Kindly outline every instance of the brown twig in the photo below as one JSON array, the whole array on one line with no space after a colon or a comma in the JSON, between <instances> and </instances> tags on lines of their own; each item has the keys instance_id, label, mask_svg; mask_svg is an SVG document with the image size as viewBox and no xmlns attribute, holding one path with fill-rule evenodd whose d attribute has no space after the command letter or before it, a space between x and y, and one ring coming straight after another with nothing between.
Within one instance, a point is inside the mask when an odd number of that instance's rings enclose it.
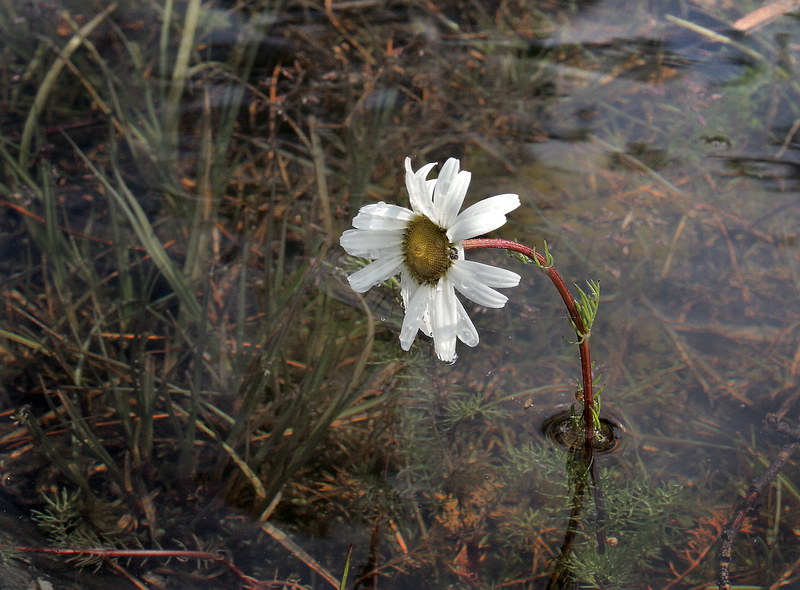
<instances>
[{"instance_id":1,"label":"brown twig","mask_svg":"<svg viewBox=\"0 0 800 590\"><path fill-rule=\"evenodd\" d=\"M768 416L766 422L780 432L791 435L792 441L782 447L778 454L765 471L751 484L745 497L737 506L731 519L724 529L720 538L721 544L718 561L718 573L717 582L719 590L731 590L730 575L729 571L735 538L746 517L753 513L755 504L759 498L765 486L775 478L800 445L800 429L793 429L779 421L773 416Z\"/></svg>"},{"instance_id":2,"label":"brown twig","mask_svg":"<svg viewBox=\"0 0 800 590\"><path fill-rule=\"evenodd\" d=\"M749 33L759 27L769 23L790 12L799 8L800 4L797 0L774 0L744 16L733 23L733 28L737 30Z\"/></svg>"}]
</instances>

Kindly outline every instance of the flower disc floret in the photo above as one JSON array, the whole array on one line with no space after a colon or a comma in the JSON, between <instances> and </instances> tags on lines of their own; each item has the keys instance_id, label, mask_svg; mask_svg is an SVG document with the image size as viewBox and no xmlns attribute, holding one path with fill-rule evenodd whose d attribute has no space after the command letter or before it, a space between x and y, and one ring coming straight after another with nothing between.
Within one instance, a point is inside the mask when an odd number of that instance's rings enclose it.
<instances>
[{"instance_id":1,"label":"flower disc floret","mask_svg":"<svg viewBox=\"0 0 800 590\"><path fill-rule=\"evenodd\" d=\"M445 230L439 227L426 217L418 216L409 223L404 235L403 244L403 253L404 263L413 279L420 284L435 285L445 274L452 264L453 258L457 258L457 249L450 243Z\"/></svg>"}]
</instances>

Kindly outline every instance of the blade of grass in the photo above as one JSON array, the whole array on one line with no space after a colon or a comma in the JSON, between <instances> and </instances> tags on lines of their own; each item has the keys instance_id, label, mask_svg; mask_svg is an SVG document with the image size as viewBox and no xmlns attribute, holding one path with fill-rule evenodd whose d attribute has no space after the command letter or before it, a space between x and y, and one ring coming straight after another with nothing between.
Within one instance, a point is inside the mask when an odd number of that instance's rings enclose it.
<instances>
[{"instance_id":1,"label":"blade of grass","mask_svg":"<svg viewBox=\"0 0 800 590\"><path fill-rule=\"evenodd\" d=\"M291 456L281 472L282 480L270 481L267 497L271 498L280 491L286 480L301 466L309 459L326 433L331 423L360 393L356 386L361 382L362 376L373 347L375 330L375 321L370 309L363 297L359 297L367 318L366 324L367 330L364 346L354 369L350 380L346 388L330 402L303 440L298 448L292 452ZM314 399L307 394L306 398Z\"/></svg>"},{"instance_id":2,"label":"blade of grass","mask_svg":"<svg viewBox=\"0 0 800 590\"><path fill-rule=\"evenodd\" d=\"M261 366L259 373L260 377L249 381L243 393L239 413L240 419L236 420L234 425L226 438L226 443L232 447L236 447L241 441L245 432L249 428L250 420L258 405L262 400L264 392L275 376L277 360L278 356L287 334L295 319L302 300L299 295L311 281L313 276L311 265L304 265L299 268L289 277L287 290L282 294L281 301L283 312L279 314L274 312L268 314L271 320L264 331L264 354L259 362ZM221 476L222 464L217 466L217 474Z\"/></svg>"},{"instance_id":3,"label":"blade of grass","mask_svg":"<svg viewBox=\"0 0 800 590\"><path fill-rule=\"evenodd\" d=\"M181 309L187 313L195 321L199 321L203 314L202 309L190 285L184 276L169 256L158 238L146 214L136 198L131 192L122 178L117 167L113 169L116 185L111 182L80 149L69 136L65 134L66 139L86 165L103 185L122 210L126 219L130 223L143 246L150 256L156 266L173 289L181 305Z\"/></svg>"},{"instance_id":4,"label":"blade of grass","mask_svg":"<svg viewBox=\"0 0 800 590\"><path fill-rule=\"evenodd\" d=\"M674 23L691 31L705 37L711 41L731 46L754 59L769 66L769 60L759 53L752 49L726 36L687 20L669 14L664 17L668 21Z\"/></svg>"},{"instance_id":5,"label":"blade of grass","mask_svg":"<svg viewBox=\"0 0 800 590\"><path fill-rule=\"evenodd\" d=\"M112 3L82 27L68 42L48 71L38 89L32 106L29 112L24 125L20 145L20 163L23 167L27 167L30 146L35 126L51 92L55 86L58 77L69 58L83 43L85 38L105 20L117 7L117 3Z\"/></svg>"},{"instance_id":6,"label":"blade of grass","mask_svg":"<svg viewBox=\"0 0 800 590\"><path fill-rule=\"evenodd\" d=\"M0 328L0 336L22 345L26 346L36 351L44 354L48 356L52 354L46 347L33 340L12 332Z\"/></svg>"},{"instance_id":7,"label":"blade of grass","mask_svg":"<svg viewBox=\"0 0 800 590\"><path fill-rule=\"evenodd\" d=\"M25 426L38 447L63 475L72 481L85 493L87 498L95 501L96 499L85 477L78 471L77 467L74 463L67 460L49 439L36 419L33 415L29 406L24 406L17 412L16 416L19 422Z\"/></svg>"},{"instance_id":8,"label":"blade of grass","mask_svg":"<svg viewBox=\"0 0 800 590\"><path fill-rule=\"evenodd\" d=\"M159 79L166 80L168 76L169 50L169 46L170 30L172 23L174 4L173 0L165 0L162 16L162 25L159 38ZM162 102L164 98L162 95Z\"/></svg>"},{"instance_id":9,"label":"blade of grass","mask_svg":"<svg viewBox=\"0 0 800 590\"><path fill-rule=\"evenodd\" d=\"M175 60L170 87L164 107L164 123L166 146L166 152L171 155L176 146L179 120L181 98L188 78L189 63L199 20L201 5L201 0L190 0L187 7L177 53ZM169 22L165 21L163 26L168 28Z\"/></svg>"},{"instance_id":10,"label":"blade of grass","mask_svg":"<svg viewBox=\"0 0 800 590\"><path fill-rule=\"evenodd\" d=\"M215 218L217 199L212 186L211 177L213 166L212 160L215 151L211 120L212 114L209 93L207 89L203 92L204 104L202 123L202 139L198 161L199 165L198 202L194 209L194 213L184 267L184 274L192 281L199 279L202 272L202 263L210 259L208 251Z\"/></svg>"},{"instance_id":11,"label":"blade of grass","mask_svg":"<svg viewBox=\"0 0 800 590\"><path fill-rule=\"evenodd\" d=\"M155 384L155 363L152 356L145 353L142 346L140 353L144 358L144 370L139 380L138 391L138 406L136 410L137 421L134 430L134 434L130 445L137 465L149 465L152 458L152 454L154 439L153 416L155 412L155 402L158 394Z\"/></svg>"},{"instance_id":12,"label":"blade of grass","mask_svg":"<svg viewBox=\"0 0 800 590\"><path fill-rule=\"evenodd\" d=\"M81 414L75 403L60 389L56 389L56 394L61 402L62 406L66 411L70 418L70 422L65 424L69 432L78 440L88 447L97 458L107 467L109 474L113 476L119 486L124 486L125 480L121 471L116 463L109 453L105 446L92 429L87 424L85 419Z\"/></svg>"},{"instance_id":13,"label":"blade of grass","mask_svg":"<svg viewBox=\"0 0 800 590\"><path fill-rule=\"evenodd\" d=\"M290 537L277 527L267 522L263 522L259 524L263 531L288 550L294 556L300 560L332 586L337 589L341 587L341 581L336 578L333 574L326 569L315 559L290 538Z\"/></svg>"},{"instance_id":14,"label":"blade of grass","mask_svg":"<svg viewBox=\"0 0 800 590\"><path fill-rule=\"evenodd\" d=\"M341 581L339 586L339 590L345 590L352 557L353 547L351 543L348 548L342 574Z\"/></svg>"},{"instance_id":15,"label":"blade of grass","mask_svg":"<svg viewBox=\"0 0 800 590\"><path fill-rule=\"evenodd\" d=\"M180 443L181 448L178 466L179 478L185 481L189 480L195 465L195 454L196 424L199 414L201 399L199 389L203 379L204 364L203 360L209 344L209 322L205 316L199 327L199 332L192 346L194 350L194 360L190 382L189 409L189 419L183 438ZM210 284L206 281L202 304L204 309L208 307L208 302L210 295Z\"/></svg>"},{"instance_id":16,"label":"blade of grass","mask_svg":"<svg viewBox=\"0 0 800 590\"><path fill-rule=\"evenodd\" d=\"M326 235L329 239L333 239L335 235L334 225L326 179L325 168L324 154L318 132L318 124L315 116L310 116L308 120L309 126L309 132L311 140L313 161L316 175L317 185L321 209L321 214Z\"/></svg>"},{"instance_id":17,"label":"blade of grass","mask_svg":"<svg viewBox=\"0 0 800 590\"><path fill-rule=\"evenodd\" d=\"M219 438L216 432L210 428L199 419L195 423L197 428L210 437L217 441L233 462L251 484L257 501L261 502L266 500L266 492L263 484L257 474L253 471L245 460L232 448Z\"/></svg>"}]
</instances>

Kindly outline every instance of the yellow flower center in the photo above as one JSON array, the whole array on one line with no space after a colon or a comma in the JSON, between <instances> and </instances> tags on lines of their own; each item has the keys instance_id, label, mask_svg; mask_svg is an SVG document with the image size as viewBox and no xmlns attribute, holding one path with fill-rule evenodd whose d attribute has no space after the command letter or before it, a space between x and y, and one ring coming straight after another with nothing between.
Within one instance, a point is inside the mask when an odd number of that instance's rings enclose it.
<instances>
[{"instance_id":1,"label":"yellow flower center","mask_svg":"<svg viewBox=\"0 0 800 590\"><path fill-rule=\"evenodd\" d=\"M404 262L412 277L420 284L436 284L445 273L457 257L457 251L447 238L445 230L439 227L426 217L418 216L410 222L404 236L403 245Z\"/></svg>"}]
</instances>

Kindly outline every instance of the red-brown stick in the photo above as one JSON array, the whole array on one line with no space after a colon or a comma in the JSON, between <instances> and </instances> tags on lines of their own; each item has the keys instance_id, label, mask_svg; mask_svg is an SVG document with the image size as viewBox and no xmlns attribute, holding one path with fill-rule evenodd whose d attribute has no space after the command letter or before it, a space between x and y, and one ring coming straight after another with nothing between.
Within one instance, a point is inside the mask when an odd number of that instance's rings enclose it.
<instances>
[{"instance_id":1,"label":"red-brown stick","mask_svg":"<svg viewBox=\"0 0 800 590\"><path fill-rule=\"evenodd\" d=\"M129 557L140 558L157 557L166 558L173 557L185 559L199 559L221 563L237 576L244 583L246 588L251 588L255 589L266 588L265 584L245 574L231 561L223 555L204 551L186 550L174 550L162 549L158 550L144 549L88 548L59 548L16 546L3 546L9 549L21 552L45 554L62 555L66 556L79 555L105 557Z\"/></svg>"}]
</instances>

